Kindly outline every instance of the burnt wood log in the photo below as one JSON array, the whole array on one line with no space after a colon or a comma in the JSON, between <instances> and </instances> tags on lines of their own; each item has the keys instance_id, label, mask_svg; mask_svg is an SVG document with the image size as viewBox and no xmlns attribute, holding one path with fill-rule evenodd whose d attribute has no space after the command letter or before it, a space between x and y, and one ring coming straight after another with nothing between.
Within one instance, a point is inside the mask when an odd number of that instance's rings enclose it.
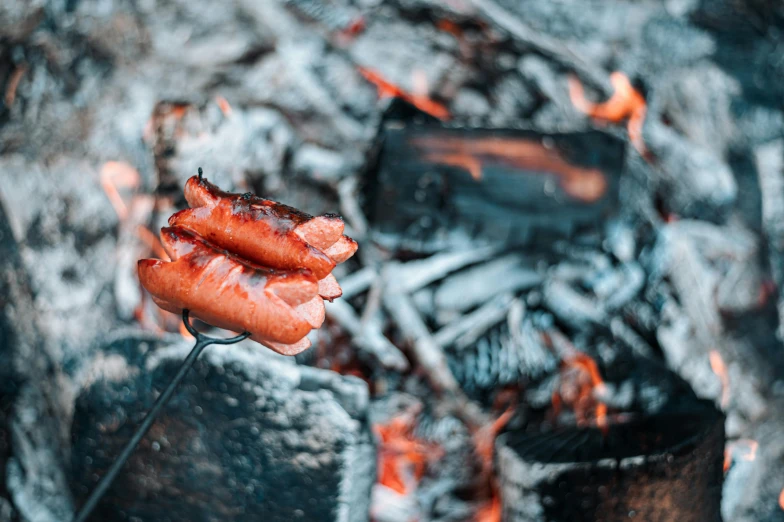
<instances>
[{"instance_id":1,"label":"burnt wood log","mask_svg":"<svg viewBox=\"0 0 784 522\"><path fill-rule=\"evenodd\" d=\"M499 436L496 445L496 458L501 488L503 519L507 522L599 521L606 522L636 520L651 522L679 521L688 522L720 522L724 436L724 416L710 407L689 412L658 414L611 425L605 436L599 428L574 428L534 434L510 431Z\"/></svg>"},{"instance_id":2,"label":"burnt wood log","mask_svg":"<svg viewBox=\"0 0 784 522\"><path fill-rule=\"evenodd\" d=\"M466 239L477 239L508 246L526 245L536 240L552 241L552 237L568 235L579 229L598 224L616 209L625 152L624 143L609 134L595 130L572 133L543 134L534 130L448 127L440 123L422 121L395 106L396 114L388 117L382 125L376 166L368 172L365 188L365 210L371 225L374 239L390 247L401 247L418 251L433 251L446 246L466 245Z\"/></svg>"}]
</instances>

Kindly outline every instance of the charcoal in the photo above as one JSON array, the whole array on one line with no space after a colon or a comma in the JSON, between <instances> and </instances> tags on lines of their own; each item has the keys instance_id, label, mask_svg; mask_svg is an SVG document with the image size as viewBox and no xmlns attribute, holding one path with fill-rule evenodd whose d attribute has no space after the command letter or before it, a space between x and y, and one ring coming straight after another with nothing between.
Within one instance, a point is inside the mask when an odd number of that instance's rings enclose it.
<instances>
[{"instance_id":1,"label":"charcoal","mask_svg":"<svg viewBox=\"0 0 784 522\"><path fill-rule=\"evenodd\" d=\"M770 264L773 277L779 290L779 338L784 339L784 300L782 300L784 286L784 220L784 175L784 141L778 140L762 146L758 147L756 151L756 162L762 196L762 223L768 246Z\"/></svg>"},{"instance_id":2,"label":"charcoal","mask_svg":"<svg viewBox=\"0 0 784 522\"><path fill-rule=\"evenodd\" d=\"M510 255L485 263L480 264L451 277L439 287L435 295L435 304L441 310L448 310L465 311L482 304L495 296L505 292L514 292L531 288L539 285L542 281L542 276L535 270L526 264L520 256Z\"/></svg>"},{"instance_id":3,"label":"charcoal","mask_svg":"<svg viewBox=\"0 0 784 522\"><path fill-rule=\"evenodd\" d=\"M691 143L712 151L720 157L725 157L737 134L734 125L731 106L733 100L739 93L740 87L736 80L710 62L701 62L691 67L679 70L676 74L667 75L667 80L657 83L655 99L650 99L651 112L665 114L670 121L673 128L689 139Z\"/></svg>"},{"instance_id":4,"label":"charcoal","mask_svg":"<svg viewBox=\"0 0 784 522\"><path fill-rule=\"evenodd\" d=\"M187 377L95 512L94 520L245 520L253 517L268 520L367 520L369 495L374 473L373 445L367 422L367 386L359 379L295 365L268 352L234 346L229 349L210 347ZM72 487L76 498L83 499L112 461L158 393L176 371L189 347L183 344L149 350L131 339L106 347L112 359L97 359L77 399L72 428Z\"/></svg>"},{"instance_id":5,"label":"charcoal","mask_svg":"<svg viewBox=\"0 0 784 522\"><path fill-rule=\"evenodd\" d=\"M26 520L54 521L68 519L71 511L71 500L67 491L63 462L64 442L61 438L61 419L58 383L59 372L52 367L52 354L48 352L41 336L30 280L3 204L0 200L0 470L0 520L16 520L15 514Z\"/></svg>"},{"instance_id":6,"label":"charcoal","mask_svg":"<svg viewBox=\"0 0 784 522\"><path fill-rule=\"evenodd\" d=\"M764 424L752 434L753 438L745 440L756 442L752 458L740 458L733 462L727 474L724 492L726 499L721 507L724 520L743 522L781 520L782 509L778 500L781 494L784 477L781 464L784 460L784 447L779 436L783 427L780 420ZM782 405L776 405L778 410ZM767 499L767 502L759 499Z\"/></svg>"},{"instance_id":7,"label":"charcoal","mask_svg":"<svg viewBox=\"0 0 784 522\"><path fill-rule=\"evenodd\" d=\"M729 167L725 161L710 150L690 143L672 129L651 118L645 118L644 135L646 144L654 156L659 159L658 168L653 169L657 175L667 210L683 217L698 217L719 220L724 216L735 201L737 194L737 184Z\"/></svg>"},{"instance_id":8,"label":"charcoal","mask_svg":"<svg viewBox=\"0 0 784 522\"><path fill-rule=\"evenodd\" d=\"M113 320L106 310L114 307L111 289L115 270L114 259L116 242L113 236L118 218L102 188L98 170L86 162L75 158L63 158L45 167L32 165L19 156L9 156L0 161L5 176L0 188L0 193L9 211L12 230L24 247L20 252L29 274L37 312L47 317L40 325L40 333L50 349L60 351L60 357L71 359L76 363L84 354L84 347L92 343L98 331L108 331Z\"/></svg>"},{"instance_id":9,"label":"charcoal","mask_svg":"<svg viewBox=\"0 0 784 522\"><path fill-rule=\"evenodd\" d=\"M508 521L558 521L562 520L619 521L635 517L648 521L721 521L720 511L724 439L723 416L708 406L692 406L692 411L653 415L611 426L605 436L599 428L567 428L547 433L527 433L523 431L507 431L496 440L496 456L500 479L503 516Z\"/></svg>"}]
</instances>

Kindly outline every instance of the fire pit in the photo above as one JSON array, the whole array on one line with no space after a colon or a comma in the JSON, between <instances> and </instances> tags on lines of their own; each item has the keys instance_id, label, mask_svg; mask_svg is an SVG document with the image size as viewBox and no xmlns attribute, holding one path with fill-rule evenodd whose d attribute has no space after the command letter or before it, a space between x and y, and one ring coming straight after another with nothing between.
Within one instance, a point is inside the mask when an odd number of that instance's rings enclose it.
<instances>
[{"instance_id":1,"label":"fire pit","mask_svg":"<svg viewBox=\"0 0 784 522\"><path fill-rule=\"evenodd\" d=\"M333 271L344 295L325 307L325 324L293 344L311 349L285 357L247 341L207 348L97 507L92 520L314 520L333 521L668 520L772 522L784 519L784 403L780 389L784 370L784 106L784 12L776 2L695 1L585 2L377 0L231 0L216 10L205 0L150 2L72 0L65 2L13 2L0 6L0 497L0 520L71 521L163 390L194 340L177 313L159 309L138 281L137 260L167 256L158 234L170 215L187 207L182 188L201 166L211 182L235 194L256 194L318 216L337 212L360 250ZM198 330L216 338L233 336L197 322ZM274 331L263 329L268 341L286 354Z\"/></svg>"}]
</instances>

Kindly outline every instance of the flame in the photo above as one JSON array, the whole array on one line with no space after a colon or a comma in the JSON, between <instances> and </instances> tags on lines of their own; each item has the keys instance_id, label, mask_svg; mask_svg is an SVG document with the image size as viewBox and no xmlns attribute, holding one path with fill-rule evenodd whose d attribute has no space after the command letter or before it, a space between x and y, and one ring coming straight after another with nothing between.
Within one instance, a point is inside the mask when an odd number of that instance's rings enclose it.
<instances>
[{"instance_id":1,"label":"flame","mask_svg":"<svg viewBox=\"0 0 784 522\"><path fill-rule=\"evenodd\" d=\"M553 409L557 413L562 402L575 411L578 426L595 425L606 434L608 428L607 411L607 405L595 398L595 394L601 394L607 389L594 360L584 353L576 353L563 360L560 373L561 381L558 389L553 396Z\"/></svg>"},{"instance_id":2,"label":"flame","mask_svg":"<svg viewBox=\"0 0 784 522\"><path fill-rule=\"evenodd\" d=\"M610 75L610 80L615 92L610 99L602 103L591 102L585 98L583 87L579 79L573 76L569 76L569 93L572 103L577 109L593 118L617 123L628 118L627 128L632 144L641 155L646 156L648 153L642 138L642 129L647 109L645 100L641 93L634 88L626 75L621 72L615 72Z\"/></svg>"},{"instance_id":3,"label":"flame","mask_svg":"<svg viewBox=\"0 0 784 522\"><path fill-rule=\"evenodd\" d=\"M415 417L410 414L402 414L392 419L386 424L377 424L372 427L380 440L378 455L378 482L401 494L406 494L412 492L425 473L426 464L431 460L440 457L443 452L438 446L417 440L414 435Z\"/></svg>"},{"instance_id":4,"label":"flame","mask_svg":"<svg viewBox=\"0 0 784 522\"><path fill-rule=\"evenodd\" d=\"M726 366L719 352L715 350L711 350L709 354L710 363L712 371L719 377L722 390L720 402L722 409L726 408L729 402L730 396L730 385L728 371Z\"/></svg>"},{"instance_id":5,"label":"flame","mask_svg":"<svg viewBox=\"0 0 784 522\"><path fill-rule=\"evenodd\" d=\"M228 101L222 96L219 95L215 97L215 101L226 118L230 118L232 114L232 108Z\"/></svg>"},{"instance_id":6,"label":"flame","mask_svg":"<svg viewBox=\"0 0 784 522\"><path fill-rule=\"evenodd\" d=\"M481 181L483 164L508 164L517 169L539 171L555 174L564 191L575 198L588 203L594 202L603 196L607 188L607 182L604 175L599 169L578 167L567 162L557 151L548 148L536 141L507 137L493 137L473 139L451 136L430 136L412 139L411 144L420 150L425 161L463 168L477 181Z\"/></svg>"},{"instance_id":7,"label":"flame","mask_svg":"<svg viewBox=\"0 0 784 522\"><path fill-rule=\"evenodd\" d=\"M409 93L385 79L377 72L371 69L359 67L359 71L368 81L376 86L378 90L378 95L380 99L397 97L402 99L413 105L419 109L441 120L448 120L450 116L448 109L443 105L430 99L427 94L419 94Z\"/></svg>"},{"instance_id":8,"label":"flame","mask_svg":"<svg viewBox=\"0 0 784 522\"><path fill-rule=\"evenodd\" d=\"M745 448L745 452L739 456L740 459L746 461L755 461L757 452L759 446L758 442L752 439L738 439L727 444L724 454L723 470L725 474L730 468L736 452L738 448Z\"/></svg>"},{"instance_id":9,"label":"flame","mask_svg":"<svg viewBox=\"0 0 784 522\"><path fill-rule=\"evenodd\" d=\"M102 167L100 173L100 178L102 187L110 201L120 221L124 221L128 215L128 206L120 195L119 188L136 189L140 183L140 176L136 169L127 163L115 161L108 161Z\"/></svg>"}]
</instances>

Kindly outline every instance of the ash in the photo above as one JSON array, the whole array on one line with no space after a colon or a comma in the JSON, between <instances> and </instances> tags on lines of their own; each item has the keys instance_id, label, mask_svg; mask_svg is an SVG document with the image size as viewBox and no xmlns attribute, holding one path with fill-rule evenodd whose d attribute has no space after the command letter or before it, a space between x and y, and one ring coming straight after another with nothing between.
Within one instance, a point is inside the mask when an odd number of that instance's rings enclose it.
<instances>
[{"instance_id":1,"label":"ash","mask_svg":"<svg viewBox=\"0 0 784 522\"><path fill-rule=\"evenodd\" d=\"M784 521L784 345L784 9L774 1L689 0L592 2L375 0L178 1L43 0L0 5L0 388L0 520L67 521L128 431L162 384L170 355L182 353L177 319L157 313L137 283L135 260L155 255L154 236L173 207L183 207L182 185L201 166L212 182L234 191L252 191L316 214L339 210L361 248L356 258L335 270L345 295L327 307L328 323L314 335L314 348L288 362L246 346L237 354L207 356L129 475L117 505L103 503L103 517L120 520L241 520L269 501L282 521L316 511L323 520L427 521L500 520L492 444L501 430L535 430L602 422L596 404L605 406L609 420L687 408L699 398L712 401L726 416L728 462L721 506L724 521ZM521 130L544 137L598 131L624 145L610 203L588 221L574 218L573 202L544 190L523 194L534 210L492 222L515 230L513 246L473 226L441 220L435 207L419 229L375 212L374 176L389 166L382 139L398 101L388 97L391 87L411 105L395 129L449 114L448 128ZM632 112L614 122L590 116L574 102L577 81L589 106L614 96L613 72L622 72L645 103L637 132ZM258 459L252 471L228 439L206 435L210 425L246 419L268 426L262 436L242 440ZM276 500L267 462L294 463L284 483L305 493ZM603 377L575 401L586 371L574 368L583 356L594 362ZM209 503L210 488L187 478L210 476L221 499ZM277 373L290 398L258 380ZM236 406L262 385L264 404ZM153 445L180 436L159 456ZM259 491L251 491L235 477L252 477ZM545 212L533 203L553 196ZM755 459L742 450L754 441ZM486 204L483 192L470 205Z\"/></svg>"}]
</instances>

